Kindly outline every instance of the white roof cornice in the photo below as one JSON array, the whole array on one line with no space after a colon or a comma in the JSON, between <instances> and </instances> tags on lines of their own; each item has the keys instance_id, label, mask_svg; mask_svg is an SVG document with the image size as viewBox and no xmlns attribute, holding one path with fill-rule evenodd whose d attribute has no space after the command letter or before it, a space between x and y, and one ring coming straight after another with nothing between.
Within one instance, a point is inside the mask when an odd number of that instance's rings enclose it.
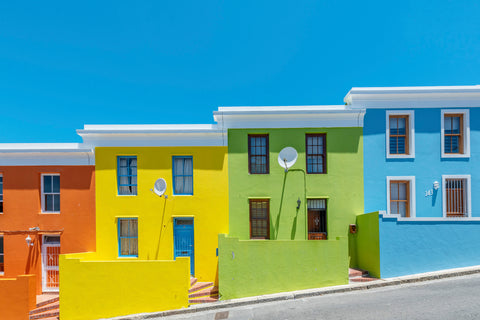
<instances>
[{"instance_id":1,"label":"white roof cornice","mask_svg":"<svg viewBox=\"0 0 480 320\"><path fill-rule=\"evenodd\" d=\"M77 130L77 133L82 137L84 144L93 147L100 147L121 146L125 147L138 146L226 146L227 139L225 131L212 124L187 124L183 125L85 125L83 129Z\"/></svg>"},{"instance_id":2,"label":"white roof cornice","mask_svg":"<svg viewBox=\"0 0 480 320\"><path fill-rule=\"evenodd\" d=\"M73 165L95 165L94 153L93 149L77 143L0 143L0 166L50 166Z\"/></svg>"},{"instance_id":3,"label":"white roof cornice","mask_svg":"<svg viewBox=\"0 0 480 320\"><path fill-rule=\"evenodd\" d=\"M309 128L332 127L363 127L363 121L364 111L356 109L354 110L347 106L343 105L330 105L326 106L277 106L255 107L220 107L214 113L214 118L218 125L226 129L233 128Z\"/></svg>"},{"instance_id":4,"label":"white roof cornice","mask_svg":"<svg viewBox=\"0 0 480 320\"><path fill-rule=\"evenodd\" d=\"M354 109L359 108L431 108L480 107L480 85L472 86L436 86L414 87L388 87L352 88L344 98L344 102Z\"/></svg>"}]
</instances>

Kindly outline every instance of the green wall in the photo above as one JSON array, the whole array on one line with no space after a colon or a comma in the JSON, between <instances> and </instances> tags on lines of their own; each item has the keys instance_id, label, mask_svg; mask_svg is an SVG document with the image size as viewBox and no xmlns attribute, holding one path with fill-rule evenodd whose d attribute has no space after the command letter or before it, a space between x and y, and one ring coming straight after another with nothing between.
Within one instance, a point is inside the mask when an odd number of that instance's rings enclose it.
<instances>
[{"instance_id":1,"label":"green wall","mask_svg":"<svg viewBox=\"0 0 480 320\"><path fill-rule=\"evenodd\" d=\"M306 240L306 198L327 198L327 224L329 237L347 237L349 223L355 223L356 214L363 214L363 163L362 128L335 128L315 129L302 128L298 129L230 129L228 133L229 171L229 235L244 240L249 239L249 198L260 197L270 198L270 239L275 240ZM326 133L327 157L327 174L305 174L306 167L305 150L305 133ZM248 134L260 134L269 133L270 159L270 173L249 175L248 170ZM279 151L287 146L294 147L299 155L296 164L286 173L279 165L277 159ZM302 201L300 209L296 210L298 198Z\"/></svg>"},{"instance_id":2,"label":"green wall","mask_svg":"<svg viewBox=\"0 0 480 320\"><path fill-rule=\"evenodd\" d=\"M228 299L282 292L337 285L348 283L348 263L347 238L321 241L287 241L240 240L223 235L219 235L219 292L222 299Z\"/></svg>"},{"instance_id":3,"label":"green wall","mask_svg":"<svg viewBox=\"0 0 480 320\"><path fill-rule=\"evenodd\" d=\"M229 173L229 237L219 236L219 287L222 298L227 299L278 292L335 285L348 283L349 247L348 235L349 225L355 223L357 214L363 214L363 161L362 128L301 128L297 129L228 129ZM249 202L251 198L270 198L270 240L249 240ZM306 133L326 133L327 159L327 174L306 174L305 137ZM248 173L248 134L269 134L270 173L252 175ZM307 229L306 208L308 198L327 198L327 224L328 240L307 240ZM277 159L279 151L288 146L295 148L298 153L298 161L287 173L279 165ZM300 208L296 210L298 198L302 201Z\"/></svg>"},{"instance_id":4,"label":"green wall","mask_svg":"<svg viewBox=\"0 0 480 320\"><path fill-rule=\"evenodd\" d=\"M353 235L356 238L357 266L362 269L369 271L370 275L377 278L381 278L380 271L379 228L379 219L378 212L371 213L365 214L357 216L357 234Z\"/></svg>"}]
</instances>

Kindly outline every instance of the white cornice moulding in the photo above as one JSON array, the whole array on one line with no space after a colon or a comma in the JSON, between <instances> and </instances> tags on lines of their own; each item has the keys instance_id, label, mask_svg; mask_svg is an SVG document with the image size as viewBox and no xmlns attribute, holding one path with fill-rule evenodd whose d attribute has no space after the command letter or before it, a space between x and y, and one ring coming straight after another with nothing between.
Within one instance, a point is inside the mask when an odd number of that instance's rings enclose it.
<instances>
[{"instance_id":1,"label":"white cornice moulding","mask_svg":"<svg viewBox=\"0 0 480 320\"><path fill-rule=\"evenodd\" d=\"M386 109L393 108L455 108L480 107L480 85L473 86L449 86L415 87L389 87L381 88L377 87L365 88L352 88L344 98L344 102L354 109L359 108L384 108Z\"/></svg>"},{"instance_id":2,"label":"white cornice moulding","mask_svg":"<svg viewBox=\"0 0 480 320\"><path fill-rule=\"evenodd\" d=\"M83 129L77 131L84 141L84 145L92 147L111 147L115 146L130 147L151 147L174 146L227 146L227 135L224 129L218 129L217 125L207 124L192 125L188 124L186 125L85 125Z\"/></svg>"},{"instance_id":3,"label":"white cornice moulding","mask_svg":"<svg viewBox=\"0 0 480 320\"><path fill-rule=\"evenodd\" d=\"M353 110L343 105L338 106L302 106L268 107L219 107L218 111L214 111L214 120L218 122L219 126L227 129L232 128L317 128L340 127L363 127L364 110Z\"/></svg>"},{"instance_id":4,"label":"white cornice moulding","mask_svg":"<svg viewBox=\"0 0 480 320\"><path fill-rule=\"evenodd\" d=\"M0 145L0 166L48 166L71 165L95 165L95 159L93 149L85 147L81 144L73 143L70 144L66 143L5 143Z\"/></svg>"}]
</instances>

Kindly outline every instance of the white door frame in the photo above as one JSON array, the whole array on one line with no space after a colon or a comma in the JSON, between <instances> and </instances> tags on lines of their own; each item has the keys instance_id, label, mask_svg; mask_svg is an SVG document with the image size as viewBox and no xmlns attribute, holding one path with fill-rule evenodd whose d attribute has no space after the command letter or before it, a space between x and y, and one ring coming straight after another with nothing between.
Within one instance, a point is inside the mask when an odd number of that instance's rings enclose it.
<instances>
[{"instance_id":1,"label":"white door frame","mask_svg":"<svg viewBox=\"0 0 480 320\"><path fill-rule=\"evenodd\" d=\"M53 271L59 271L59 263L58 256L60 252L60 242L56 243L45 243L45 238L49 236L56 236L61 237L58 235L42 235L42 247L41 252L42 260L42 288L43 292L58 292L59 290L58 285L55 287L47 287L48 281L48 272L49 270ZM53 255L48 255L47 248L59 248L55 250L57 252ZM57 277L56 282L58 283L58 279L59 277L57 272ZM56 261L56 266L54 265Z\"/></svg>"}]
</instances>

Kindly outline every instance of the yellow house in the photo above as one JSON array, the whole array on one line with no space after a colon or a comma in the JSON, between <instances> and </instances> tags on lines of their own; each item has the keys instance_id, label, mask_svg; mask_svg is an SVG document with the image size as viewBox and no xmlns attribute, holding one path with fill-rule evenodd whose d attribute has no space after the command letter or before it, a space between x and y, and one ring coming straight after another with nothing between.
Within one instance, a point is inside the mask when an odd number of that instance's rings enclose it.
<instances>
[{"instance_id":1,"label":"yellow house","mask_svg":"<svg viewBox=\"0 0 480 320\"><path fill-rule=\"evenodd\" d=\"M218 286L218 233L228 233L228 178L226 133L214 125L141 125L137 126L121 125L86 125L83 130L78 130L85 144L95 148L96 192L96 253L61 256L60 268L65 270L65 277L60 280L60 316L69 319L86 319L165 310L189 306L188 293L189 285L196 280ZM83 310L84 317L77 316L78 310Z\"/></svg>"}]
</instances>

